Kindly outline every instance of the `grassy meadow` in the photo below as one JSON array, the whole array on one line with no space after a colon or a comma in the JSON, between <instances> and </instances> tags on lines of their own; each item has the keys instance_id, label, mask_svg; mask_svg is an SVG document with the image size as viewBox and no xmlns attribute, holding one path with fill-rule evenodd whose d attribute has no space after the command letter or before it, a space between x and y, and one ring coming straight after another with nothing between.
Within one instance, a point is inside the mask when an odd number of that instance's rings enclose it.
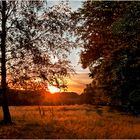
<instances>
[{"instance_id":1,"label":"grassy meadow","mask_svg":"<svg viewBox=\"0 0 140 140\"><path fill-rule=\"evenodd\" d=\"M50 139L54 138L59 139L59 138L63 139L80 138L87 139L93 138L91 139L99 138L103 139L119 138L124 139L122 138L129 139L127 138L136 139L140 139L140 117L131 116L124 113L113 110L106 106L105 107L86 105L70 105L68 106L26 106L10 107L10 112L11 110L12 117L14 124L5 126L3 125L0 126L0 139L12 138L16 139L21 138L28 138L35 139L33 138L42 139L40 138L46 139ZM2 119L2 111L0 107L0 119Z\"/></svg>"}]
</instances>

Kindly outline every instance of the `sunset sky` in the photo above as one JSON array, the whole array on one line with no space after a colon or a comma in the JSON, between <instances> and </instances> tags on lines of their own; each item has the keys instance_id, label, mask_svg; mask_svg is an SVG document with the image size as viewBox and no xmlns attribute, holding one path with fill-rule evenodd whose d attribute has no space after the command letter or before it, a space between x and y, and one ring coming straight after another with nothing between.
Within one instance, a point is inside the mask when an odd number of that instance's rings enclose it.
<instances>
[{"instance_id":1,"label":"sunset sky","mask_svg":"<svg viewBox=\"0 0 140 140\"><path fill-rule=\"evenodd\" d=\"M86 86L87 83L88 85L91 81L91 80L88 75L89 71L88 69L84 70L79 63L79 55L80 51L79 49L76 49L72 50L70 55L69 57L72 63L77 74L73 76L71 76L71 77L68 81L68 91L73 91L79 93L77 94L81 94ZM80 0L71 0L69 3L72 9L73 10L77 10L80 6L81 8L82 1Z\"/></svg>"},{"instance_id":2,"label":"sunset sky","mask_svg":"<svg viewBox=\"0 0 140 140\"><path fill-rule=\"evenodd\" d=\"M68 84L68 91L73 91L79 93L77 94L81 94L86 86L87 83L88 85L91 81L91 80L88 76L89 71L87 68L86 70L82 69L81 65L79 63L79 57L80 49L74 49L73 51L72 49L70 56L69 54L69 58L72 63L72 65L76 73L76 74L71 76L71 78L67 80ZM73 10L77 10L80 6L81 8L82 1L84 0L70 0L69 3L72 9ZM48 4L52 5L55 4L56 4L60 1L53 0L49 0L48 3Z\"/></svg>"},{"instance_id":3,"label":"sunset sky","mask_svg":"<svg viewBox=\"0 0 140 140\"><path fill-rule=\"evenodd\" d=\"M80 92L81 94L86 86L87 83L88 85L91 81L91 80L88 75L89 71L87 68L86 70L82 69L82 68L80 64L78 64L79 60L79 56L80 50L78 49L74 49L76 50L72 50L70 55L70 59L75 70L77 74L73 76L71 76L71 77L68 81L68 91L74 91L80 94ZM81 8L82 1L80 0L71 0L70 2L70 6L71 6L73 10L77 10L80 6Z\"/></svg>"}]
</instances>

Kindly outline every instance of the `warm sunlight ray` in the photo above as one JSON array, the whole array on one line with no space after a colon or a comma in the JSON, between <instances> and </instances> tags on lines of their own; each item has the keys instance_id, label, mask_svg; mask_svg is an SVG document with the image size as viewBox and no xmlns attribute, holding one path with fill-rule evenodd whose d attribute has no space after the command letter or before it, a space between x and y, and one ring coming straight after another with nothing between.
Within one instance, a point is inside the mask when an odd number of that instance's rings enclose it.
<instances>
[{"instance_id":1,"label":"warm sunlight ray","mask_svg":"<svg viewBox=\"0 0 140 140\"><path fill-rule=\"evenodd\" d=\"M60 92L60 89L56 87L49 85L48 87L49 91L53 94L56 92Z\"/></svg>"}]
</instances>

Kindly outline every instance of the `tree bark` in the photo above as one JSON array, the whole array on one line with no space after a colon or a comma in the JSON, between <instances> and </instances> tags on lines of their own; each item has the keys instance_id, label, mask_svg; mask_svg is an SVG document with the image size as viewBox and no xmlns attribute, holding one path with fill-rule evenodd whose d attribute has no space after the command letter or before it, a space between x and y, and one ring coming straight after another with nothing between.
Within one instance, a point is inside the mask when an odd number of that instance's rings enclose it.
<instances>
[{"instance_id":1,"label":"tree bark","mask_svg":"<svg viewBox=\"0 0 140 140\"><path fill-rule=\"evenodd\" d=\"M6 73L6 23L7 19L6 14L6 1L2 1L2 12L1 10L2 16L2 21L1 30L2 28L1 37L1 87L3 99L2 104L3 115L3 119L4 123L11 123L11 117L8 104L7 92L7 88L6 77L7 76Z\"/></svg>"}]
</instances>

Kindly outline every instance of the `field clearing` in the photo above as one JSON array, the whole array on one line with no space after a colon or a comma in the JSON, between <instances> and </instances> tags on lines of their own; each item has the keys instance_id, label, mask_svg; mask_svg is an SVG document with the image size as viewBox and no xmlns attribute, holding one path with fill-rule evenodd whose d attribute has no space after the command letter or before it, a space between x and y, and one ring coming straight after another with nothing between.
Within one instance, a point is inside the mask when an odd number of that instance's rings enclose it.
<instances>
[{"instance_id":1,"label":"field clearing","mask_svg":"<svg viewBox=\"0 0 140 140\"><path fill-rule=\"evenodd\" d=\"M129 139L127 138L136 139L140 139L140 117L131 116L124 113L113 110L108 107L99 107L88 105L72 105L70 106L26 106L10 107L10 109L14 123L13 125L5 126L0 125L0 138L12 138L16 139L21 138L29 138L33 139L36 138L41 139L41 138L45 139L49 138L50 139L54 138L59 139L59 138L63 139L80 138L84 139L88 138L97 139L95 138L102 139L109 139L114 138L124 139L122 138ZM2 111L0 107L0 119L2 119Z\"/></svg>"}]
</instances>

